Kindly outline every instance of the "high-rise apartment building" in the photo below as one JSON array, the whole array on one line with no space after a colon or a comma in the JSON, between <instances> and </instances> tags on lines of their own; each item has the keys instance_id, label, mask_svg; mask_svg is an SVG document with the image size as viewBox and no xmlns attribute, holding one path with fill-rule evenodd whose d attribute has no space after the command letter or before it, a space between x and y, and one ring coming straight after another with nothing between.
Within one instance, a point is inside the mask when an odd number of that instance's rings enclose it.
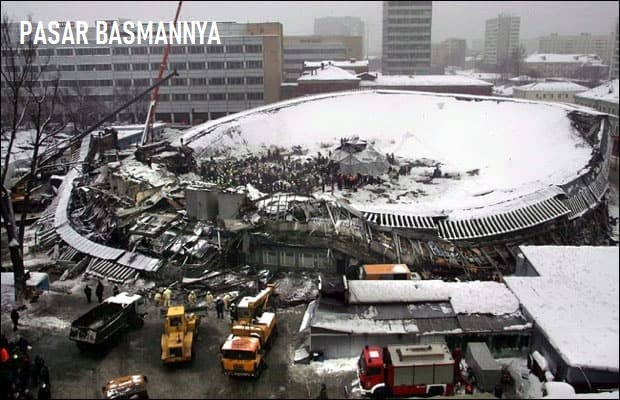
<instances>
[{"instance_id":1,"label":"high-rise apartment building","mask_svg":"<svg viewBox=\"0 0 620 400\"><path fill-rule=\"evenodd\" d=\"M591 35L587 33L583 33L579 35L563 35L553 34L545 36L539 38L538 52L543 53L566 54L595 54L599 56L604 63L608 64L610 60L613 37L610 35Z\"/></svg>"},{"instance_id":2,"label":"high-rise apartment building","mask_svg":"<svg viewBox=\"0 0 620 400\"><path fill-rule=\"evenodd\" d=\"M619 21L617 18L616 23L614 38L611 55L610 66L610 76L609 74L610 79L618 79L619 75Z\"/></svg>"},{"instance_id":3,"label":"high-rise apartment building","mask_svg":"<svg viewBox=\"0 0 620 400\"><path fill-rule=\"evenodd\" d=\"M510 61L512 55L520 46L519 36L520 32L520 17L504 14L500 14L497 18L493 18L486 21L485 33L484 56L484 64L490 67L500 68Z\"/></svg>"},{"instance_id":4,"label":"high-rise apartment building","mask_svg":"<svg viewBox=\"0 0 620 400\"><path fill-rule=\"evenodd\" d=\"M321 36L364 36L364 24L360 18L356 17L344 16L346 17L328 17L316 18L314 21L314 35Z\"/></svg>"},{"instance_id":5,"label":"high-rise apartment building","mask_svg":"<svg viewBox=\"0 0 620 400\"><path fill-rule=\"evenodd\" d=\"M222 45L192 44L171 46L168 64L168 71L176 70L179 75L161 86L155 118L162 121L193 124L213 119L273 102L279 101L280 85L282 81L282 25L278 23L239 23L217 23ZM95 31L92 27L87 33L89 44L63 45L39 44L36 69L45 69L41 84L49 83L56 75L60 77L60 87L66 99L72 96L83 96L86 101L101 104L111 110L151 85L156 81L165 45L132 44L128 45L95 45ZM142 122L146 119L147 104L138 111L126 110L119 115L119 121Z\"/></svg>"},{"instance_id":6,"label":"high-rise apartment building","mask_svg":"<svg viewBox=\"0 0 620 400\"><path fill-rule=\"evenodd\" d=\"M429 73L431 64L431 37L432 15L432 1L383 1L383 36L382 69L384 74L403 75L425 74Z\"/></svg>"}]
</instances>

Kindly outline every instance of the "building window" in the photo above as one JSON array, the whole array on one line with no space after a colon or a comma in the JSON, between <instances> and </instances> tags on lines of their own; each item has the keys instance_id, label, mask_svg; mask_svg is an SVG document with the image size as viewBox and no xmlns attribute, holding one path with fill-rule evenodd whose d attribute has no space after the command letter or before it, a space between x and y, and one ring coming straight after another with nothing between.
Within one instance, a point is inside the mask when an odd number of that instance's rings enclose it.
<instances>
[{"instance_id":1,"label":"building window","mask_svg":"<svg viewBox=\"0 0 620 400\"><path fill-rule=\"evenodd\" d=\"M114 47L112 50L114 55L128 55L129 53L129 48L127 47Z\"/></svg>"},{"instance_id":2,"label":"building window","mask_svg":"<svg viewBox=\"0 0 620 400\"><path fill-rule=\"evenodd\" d=\"M212 101L224 101L225 99L225 94L223 93L210 93L209 95L209 99Z\"/></svg>"},{"instance_id":3,"label":"building window","mask_svg":"<svg viewBox=\"0 0 620 400\"><path fill-rule=\"evenodd\" d=\"M258 44L254 44L256 45L246 45L246 52L249 53L262 53L262 45Z\"/></svg>"},{"instance_id":4,"label":"building window","mask_svg":"<svg viewBox=\"0 0 620 400\"><path fill-rule=\"evenodd\" d=\"M212 54L223 53L224 51L224 47L221 45L208 45L207 48L207 53Z\"/></svg>"},{"instance_id":5,"label":"building window","mask_svg":"<svg viewBox=\"0 0 620 400\"><path fill-rule=\"evenodd\" d=\"M173 78L171 81L171 85L174 86L186 86L187 84L187 79L185 78Z\"/></svg>"},{"instance_id":6,"label":"building window","mask_svg":"<svg viewBox=\"0 0 620 400\"><path fill-rule=\"evenodd\" d=\"M115 85L121 87L127 87L132 86L132 80L130 79L119 79L115 81Z\"/></svg>"},{"instance_id":7,"label":"building window","mask_svg":"<svg viewBox=\"0 0 620 400\"><path fill-rule=\"evenodd\" d=\"M208 69L224 69L224 62L208 62L207 65Z\"/></svg>"},{"instance_id":8,"label":"building window","mask_svg":"<svg viewBox=\"0 0 620 400\"><path fill-rule=\"evenodd\" d=\"M192 101L204 101L208 100L208 95L205 93L193 93L195 94L191 94L191 97Z\"/></svg>"},{"instance_id":9,"label":"building window","mask_svg":"<svg viewBox=\"0 0 620 400\"><path fill-rule=\"evenodd\" d=\"M196 85L201 86L205 86L207 82L206 79L207 78L190 78L190 85L192 86Z\"/></svg>"},{"instance_id":10,"label":"building window","mask_svg":"<svg viewBox=\"0 0 620 400\"><path fill-rule=\"evenodd\" d=\"M41 56L54 56L55 52L55 49L51 48L49 48L44 49L38 49L38 55Z\"/></svg>"},{"instance_id":11,"label":"building window","mask_svg":"<svg viewBox=\"0 0 620 400\"><path fill-rule=\"evenodd\" d=\"M74 65L58 65L58 70L61 71L74 71L76 70L76 66Z\"/></svg>"},{"instance_id":12,"label":"building window","mask_svg":"<svg viewBox=\"0 0 620 400\"><path fill-rule=\"evenodd\" d=\"M158 97L158 101L169 101L169 95L167 94L159 94Z\"/></svg>"},{"instance_id":13,"label":"building window","mask_svg":"<svg viewBox=\"0 0 620 400\"><path fill-rule=\"evenodd\" d=\"M92 49L90 48L77 48L75 49L76 55L92 55Z\"/></svg>"},{"instance_id":14,"label":"building window","mask_svg":"<svg viewBox=\"0 0 620 400\"><path fill-rule=\"evenodd\" d=\"M185 62L174 62L170 63L170 68L173 70L185 70L186 68L187 67Z\"/></svg>"},{"instance_id":15,"label":"building window","mask_svg":"<svg viewBox=\"0 0 620 400\"><path fill-rule=\"evenodd\" d=\"M218 77L220 78L209 78L209 85L225 85L225 79L222 77Z\"/></svg>"},{"instance_id":16,"label":"building window","mask_svg":"<svg viewBox=\"0 0 620 400\"><path fill-rule=\"evenodd\" d=\"M228 96L228 100L233 101L244 101L245 99L245 94L243 93L229 93Z\"/></svg>"},{"instance_id":17,"label":"building window","mask_svg":"<svg viewBox=\"0 0 620 400\"><path fill-rule=\"evenodd\" d=\"M188 46L188 52L191 54L200 54L205 52L205 50L204 46L200 45L190 45L192 46Z\"/></svg>"},{"instance_id":18,"label":"building window","mask_svg":"<svg viewBox=\"0 0 620 400\"><path fill-rule=\"evenodd\" d=\"M73 56L74 54L73 49L71 48L60 48L56 50L57 57L58 56Z\"/></svg>"},{"instance_id":19,"label":"building window","mask_svg":"<svg viewBox=\"0 0 620 400\"><path fill-rule=\"evenodd\" d=\"M149 70L149 64L147 63L136 63L138 64L133 64L132 69L136 71L144 71Z\"/></svg>"},{"instance_id":20,"label":"building window","mask_svg":"<svg viewBox=\"0 0 620 400\"><path fill-rule=\"evenodd\" d=\"M159 71L159 69L161 65L161 63L157 62L159 63L152 63L150 64L151 68L151 70L155 71Z\"/></svg>"},{"instance_id":21,"label":"building window","mask_svg":"<svg viewBox=\"0 0 620 400\"><path fill-rule=\"evenodd\" d=\"M263 67L263 63L262 60L251 60L246 62L246 67L248 68L259 69Z\"/></svg>"},{"instance_id":22,"label":"building window","mask_svg":"<svg viewBox=\"0 0 620 400\"><path fill-rule=\"evenodd\" d=\"M137 86L148 87L150 83L150 79L146 78L141 78L143 79L134 79L133 84L134 82L134 86Z\"/></svg>"},{"instance_id":23,"label":"building window","mask_svg":"<svg viewBox=\"0 0 620 400\"><path fill-rule=\"evenodd\" d=\"M164 50L164 47L162 46L153 46L155 47L150 47L150 54L154 55L158 55L163 54Z\"/></svg>"},{"instance_id":24,"label":"building window","mask_svg":"<svg viewBox=\"0 0 620 400\"><path fill-rule=\"evenodd\" d=\"M175 101L187 101L188 99L188 94L180 94L176 93L178 94L172 94L172 99Z\"/></svg>"},{"instance_id":25,"label":"building window","mask_svg":"<svg viewBox=\"0 0 620 400\"><path fill-rule=\"evenodd\" d=\"M147 54L147 47L141 46L143 47L132 47L131 49L131 53L134 55L143 55Z\"/></svg>"},{"instance_id":26,"label":"building window","mask_svg":"<svg viewBox=\"0 0 620 400\"><path fill-rule=\"evenodd\" d=\"M124 64L113 64L113 67L114 71L129 71L130 67L130 64L126 63L122 63Z\"/></svg>"},{"instance_id":27,"label":"building window","mask_svg":"<svg viewBox=\"0 0 620 400\"><path fill-rule=\"evenodd\" d=\"M203 62L190 62L189 65L189 69L192 70L201 70L205 69L205 63Z\"/></svg>"},{"instance_id":28,"label":"building window","mask_svg":"<svg viewBox=\"0 0 620 400\"><path fill-rule=\"evenodd\" d=\"M185 54L186 50L185 51L185 46L178 45L176 46L172 46L170 50L170 54Z\"/></svg>"},{"instance_id":29,"label":"building window","mask_svg":"<svg viewBox=\"0 0 620 400\"><path fill-rule=\"evenodd\" d=\"M229 61L226 63L228 69L243 69L243 62L241 61Z\"/></svg>"},{"instance_id":30,"label":"building window","mask_svg":"<svg viewBox=\"0 0 620 400\"><path fill-rule=\"evenodd\" d=\"M250 76L246 78L247 84L263 84L263 77L261 76L256 77Z\"/></svg>"},{"instance_id":31,"label":"building window","mask_svg":"<svg viewBox=\"0 0 620 400\"><path fill-rule=\"evenodd\" d=\"M247 95L248 100L263 100L263 93L261 92L248 92Z\"/></svg>"},{"instance_id":32,"label":"building window","mask_svg":"<svg viewBox=\"0 0 620 400\"><path fill-rule=\"evenodd\" d=\"M110 55L110 49L108 48L102 47L92 48L92 54L95 55Z\"/></svg>"},{"instance_id":33,"label":"building window","mask_svg":"<svg viewBox=\"0 0 620 400\"><path fill-rule=\"evenodd\" d=\"M226 46L226 52L229 53L242 53L243 51L243 46L241 45L228 45L230 46Z\"/></svg>"},{"instance_id":34,"label":"building window","mask_svg":"<svg viewBox=\"0 0 620 400\"><path fill-rule=\"evenodd\" d=\"M244 83L244 78L242 77L231 77L227 78L227 83L230 85L243 85Z\"/></svg>"}]
</instances>

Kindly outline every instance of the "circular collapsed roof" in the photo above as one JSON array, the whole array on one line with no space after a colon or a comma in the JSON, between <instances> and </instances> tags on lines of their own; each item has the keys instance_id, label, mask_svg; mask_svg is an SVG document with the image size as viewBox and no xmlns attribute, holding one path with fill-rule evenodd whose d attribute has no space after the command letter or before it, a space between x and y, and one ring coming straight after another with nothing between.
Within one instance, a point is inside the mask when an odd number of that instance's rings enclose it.
<instances>
[{"instance_id":1,"label":"circular collapsed roof","mask_svg":"<svg viewBox=\"0 0 620 400\"><path fill-rule=\"evenodd\" d=\"M355 91L299 98L236 114L191 128L183 134L183 141L201 154L226 154L239 157L275 146L289 150L294 146L300 146L313 156L320 152L325 155L340 145L340 138L358 137L371 143L380 152L394 154L398 163L412 163L411 173L379 188L368 186L357 192L335 192L334 196L345 200L355 208L364 212L396 212L411 215L469 218L488 213L490 208L498 212L512 204L553 197L558 194L557 186L573 180L584 172L592 156L592 148L573 125L569 115L571 111L584 109L576 106L507 99L397 91ZM445 177L429 180L437 163Z\"/></svg>"}]
</instances>

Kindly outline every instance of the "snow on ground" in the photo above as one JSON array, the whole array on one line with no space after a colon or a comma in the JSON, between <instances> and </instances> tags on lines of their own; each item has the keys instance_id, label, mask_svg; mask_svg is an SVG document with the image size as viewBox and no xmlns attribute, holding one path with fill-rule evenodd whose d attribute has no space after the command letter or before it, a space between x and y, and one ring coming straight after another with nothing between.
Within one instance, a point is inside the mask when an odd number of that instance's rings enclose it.
<instances>
[{"instance_id":1,"label":"snow on ground","mask_svg":"<svg viewBox=\"0 0 620 400\"><path fill-rule=\"evenodd\" d=\"M564 359L572 366L586 366L605 369L619 369L619 363L619 251L618 247L528 246L519 247L541 276L535 277L505 277L506 284L518 298L522 305L532 317L536 325L543 330L553 346L562 354Z\"/></svg>"},{"instance_id":2,"label":"snow on ground","mask_svg":"<svg viewBox=\"0 0 620 400\"><path fill-rule=\"evenodd\" d=\"M241 157L276 145L289 149L300 144L311 155L333 149L340 143L340 138L356 136L369 141L382 153L393 153L400 161L426 159L441 164L442 172L452 171L459 179L435 179L431 185L415 181L428 180L432 167L415 168L410 176L402 177L395 186L392 198L361 191L352 195L351 203L364 203L366 208L398 202L403 210L415 213L449 214L451 210L494 204L572 180L589 161L591 149L572 127L567 115L571 106L489 98L478 101L459 100L448 95L408 92L383 92L361 91L293 100L238 114L192 128L184 134L184 141L199 152L205 149L225 149L231 154ZM467 174L474 169L477 173Z\"/></svg>"}]
</instances>

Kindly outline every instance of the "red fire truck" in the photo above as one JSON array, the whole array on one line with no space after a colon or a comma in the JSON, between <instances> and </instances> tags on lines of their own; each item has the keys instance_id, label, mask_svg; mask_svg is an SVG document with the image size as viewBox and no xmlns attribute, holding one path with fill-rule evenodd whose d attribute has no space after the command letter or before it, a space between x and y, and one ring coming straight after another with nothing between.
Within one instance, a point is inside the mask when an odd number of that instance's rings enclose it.
<instances>
[{"instance_id":1,"label":"red fire truck","mask_svg":"<svg viewBox=\"0 0 620 400\"><path fill-rule=\"evenodd\" d=\"M377 346L365 346L358 362L358 375L363 393L379 398L390 396L422 396L449 395L453 393L457 369L460 360L456 361L445 344L412 344L408 345L390 345L384 348Z\"/></svg>"}]
</instances>

